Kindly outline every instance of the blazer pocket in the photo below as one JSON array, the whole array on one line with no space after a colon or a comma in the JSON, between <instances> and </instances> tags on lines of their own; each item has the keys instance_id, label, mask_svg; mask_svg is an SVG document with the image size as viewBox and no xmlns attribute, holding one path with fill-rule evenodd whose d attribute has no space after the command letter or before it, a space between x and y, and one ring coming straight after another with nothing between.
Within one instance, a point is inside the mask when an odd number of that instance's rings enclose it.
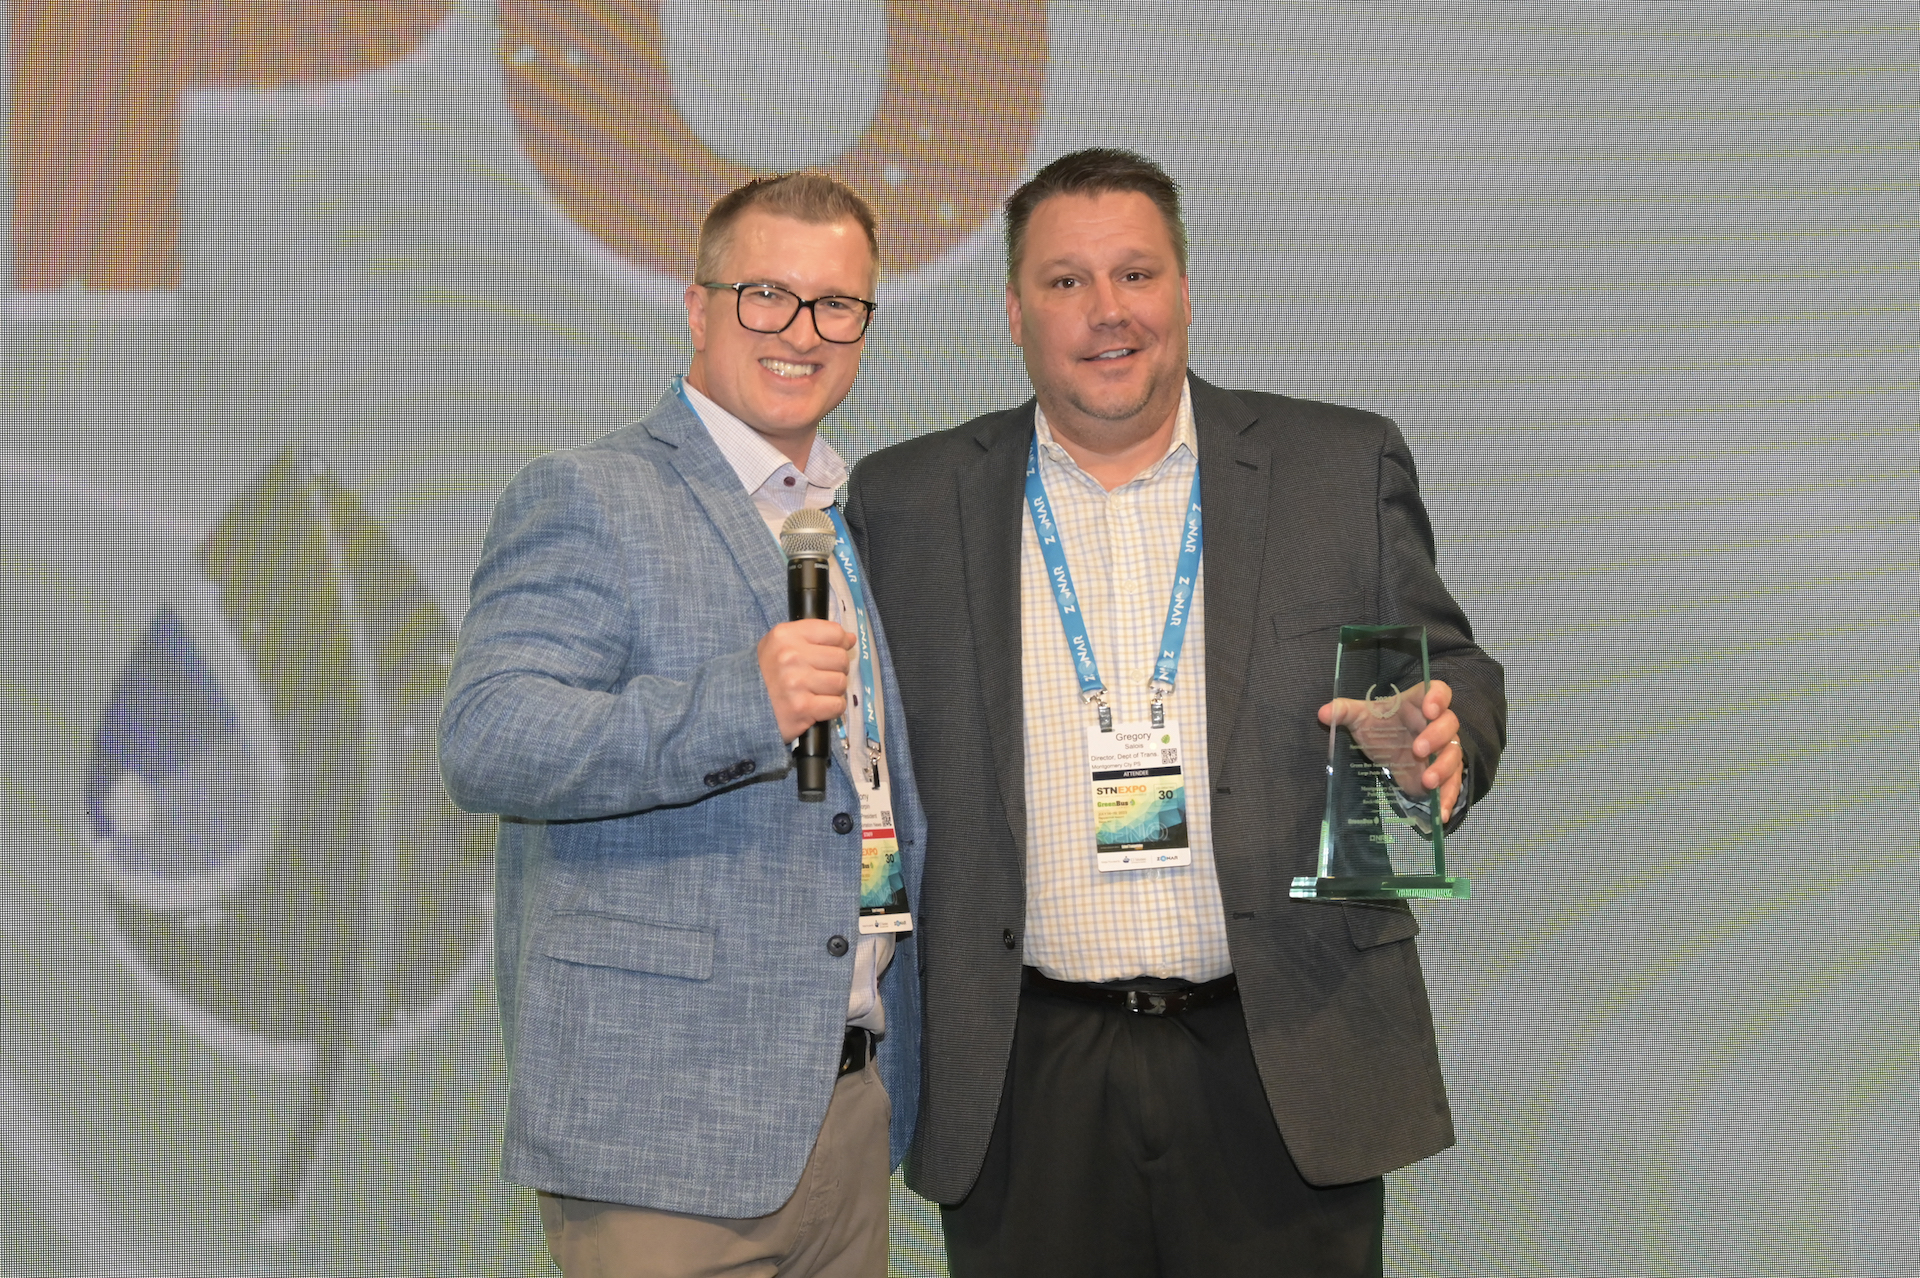
<instances>
[{"instance_id":1,"label":"blazer pocket","mask_svg":"<svg viewBox=\"0 0 1920 1278\"><path fill-rule=\"evenodd\" d=\"M702 981L712 978L714 934L709 930L682 928L610 914L576 912L554 916L543 931L539 951L549 957L573 964L649 973Z\"/></svg>"},{"instance_id":2,"label":"blazer pocket","mask_svg":"<svg viewBox=\"0 0 1920 1278\"><path fill-rule=\"evenodd\" d=\"M1345 917L1350 937L1356 949L1367 949L1394 942L1410 939L1419 933L1420 927L1410 909L1360 905L1342 905L1341 910Z\"/></svg>"},{"instance_id":3,"label":"blazer pocket","mask_svg":"<svg viewBox=\"0 0 1920 1278\"><path fill-rule=\"evenodd\" d=\"M1342 625L1366 623L1367 605L1358 595L1344 594L1337 596L1291 606L1271 615L1270 621L1276 641L1285 642L1317 631L1338 629Z\"/></svg>"}]
</instances>

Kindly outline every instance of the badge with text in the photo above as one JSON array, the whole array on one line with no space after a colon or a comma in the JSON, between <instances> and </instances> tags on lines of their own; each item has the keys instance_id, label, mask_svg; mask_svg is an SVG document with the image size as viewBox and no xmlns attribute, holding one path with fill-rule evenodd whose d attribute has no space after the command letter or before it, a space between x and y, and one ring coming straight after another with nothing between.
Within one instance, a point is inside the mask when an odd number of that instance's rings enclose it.
<instances>
[{"instance_id":1,"label":"badge with text","mask_svg":"<svg viewBox=\"0 0 1920 1278\"><path fill-rule=\"evenodd\" d=\"M1144 721L1118 725L1109 733L1089 725L1087 735L1095 820L1097 864L1102 873L1189 865L1191 860L1179 734L1171 725L1157 728Z\"/></svg>"},{"instance_id":2,"label":"badge with text","mask_svg":"<svg viewBox=\"0 0 1920 1278\"><path fill-rule=\"evenodd\" d=\"M910 931L912 926L887 784L883 781L878 789L861 780L856 783L861 809L861 891L859 929L862 934L898 933Z\"/></svg>"}]
</instances>

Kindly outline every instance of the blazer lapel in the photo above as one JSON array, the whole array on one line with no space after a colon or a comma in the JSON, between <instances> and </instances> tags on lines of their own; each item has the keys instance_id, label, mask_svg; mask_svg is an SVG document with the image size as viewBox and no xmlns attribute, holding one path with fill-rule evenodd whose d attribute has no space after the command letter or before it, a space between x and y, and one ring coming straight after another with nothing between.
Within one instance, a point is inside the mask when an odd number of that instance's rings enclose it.
<instances>
[{"instance_id":1,"label":"blazer lapel","mask_svg":"<svg viewBox=\"0 0 1920 1278\"><path fill-rule=\"evenodd\" d=\"M1267 531L1272 470L1270 450L1264 442L1247 434L1257 417L1239 398L1190 375L1196 436L1198 440L1204 526L1203 579L1206 612L1207 746L1212 773L1217 781L1226 773L1226 752L1242 702L1248 674Z\"/></svg>"},{"instance_id":2,"label":"blazer lapel","mask_svg":"<svg viewBox=\"0 0 1920 1278\"><path fill-rule=\"evenodd\" d=\"M1026 829L1021 654L1021 608L1020 565L1026 455L1032 433L1034 402L981 423L974 435L983 455L956 472L967 604L982 687L990 745L1014 844L1024 862Z\"/></svg>"},{"instance_id":3,"label":"blazer lapel","mask_svg":"<svg viewBox=\"0 0 1920 1278\"><path fill-rule=\"evenodd\" d=\"M785 564L778 546L735 472L705 428L679 394L669 391L641 423L650 435L671 447L667 458L707 515L759 599L768 628L790 619Z\"/></svg>"}]
</instances>

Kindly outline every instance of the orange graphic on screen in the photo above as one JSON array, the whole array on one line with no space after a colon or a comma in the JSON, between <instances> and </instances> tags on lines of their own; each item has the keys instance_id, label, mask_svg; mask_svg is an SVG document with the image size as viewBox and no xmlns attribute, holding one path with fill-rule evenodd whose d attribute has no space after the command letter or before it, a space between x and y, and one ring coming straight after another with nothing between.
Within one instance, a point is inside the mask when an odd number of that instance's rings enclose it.
<instances>
[{"instance_id":1,"label":"orange graphic on screen","mask_svg":"<svg viewBox=\"0 0 1920 1278\"><path fill-rule=\"evenodd\" d=\"M181 283L180 124L183 96L192 90L267 90L322 86L366 75L403 59L448 17L453 0L13 0L10 16L14 277L16 291L167 291ZM634 265L678 277L690 266L699 220L713 200L755 172L718 155L689 128L672 97L659 17L651 0L501 0L502 47L536 54L507 60L502 72L523 147L564 214L609 251ZM1021 173L1042 112L1048 44L1043 0L888 0L886 84L865 134L828 167L873 201L884 223L889 266L920 267L962 243L990 216Z\"/></svg>"},{"instance_id":2,"label":"orange graphic on screen","mask_svg":"<svg viewBox=\"0 0 1920 1278\"><path fill-rule=\"evenodd\" d=\"M523 148L568 217L619 257L638 266L681 279L691 269L699 222L714 199L753 176L756 170L720 157L687 125L673 99L657 7L649 0L500 0L502 48L520 55L503 59L509 104L520 129ZM887 265L896 270L922 266L961 244L989 217L1020 176L1041 115L1049 36L1042 0L888 0L886 7L888 70L885 86L865 134L826 168L870 199L882 222Z\"/></svg>"},{"instance_id":3,"label":"orange graphic on screen","mask_svg":"<svg viewBox=\"0 0 1920 1278\"><path fill-rule=\"evenodd\" d=\"M11 0L10 11L11 91L10 163L13 180L14 288L31 292L76 287L92 290L168 290L180 281L179 124L182 94L195 89L263 90L323 84L376 71L410 53L448 15L450 0L21 0Z\"/></svg>"}]
</instances>

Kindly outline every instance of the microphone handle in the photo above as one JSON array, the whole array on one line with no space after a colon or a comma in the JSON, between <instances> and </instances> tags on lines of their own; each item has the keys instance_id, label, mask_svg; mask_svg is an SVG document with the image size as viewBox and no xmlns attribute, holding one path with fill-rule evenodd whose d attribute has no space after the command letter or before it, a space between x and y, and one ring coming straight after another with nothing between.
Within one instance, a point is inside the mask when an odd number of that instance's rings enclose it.
<instances>
[{"instance_id":1,"label":"microphone handle","mask_svg":"<svg viewBox=\"0 0 1920 1278\"><path fill-rule=\"evenodd\" d=\"M829 569L826 560L809 558L789 559L789 592L790 620L828 619L830 604ZM825 798L827 766L830 755L829 728L826 723L815 723L804 731L793 751L800 799L804 802L823 802Z\"/></svg>"}]
</instances>

